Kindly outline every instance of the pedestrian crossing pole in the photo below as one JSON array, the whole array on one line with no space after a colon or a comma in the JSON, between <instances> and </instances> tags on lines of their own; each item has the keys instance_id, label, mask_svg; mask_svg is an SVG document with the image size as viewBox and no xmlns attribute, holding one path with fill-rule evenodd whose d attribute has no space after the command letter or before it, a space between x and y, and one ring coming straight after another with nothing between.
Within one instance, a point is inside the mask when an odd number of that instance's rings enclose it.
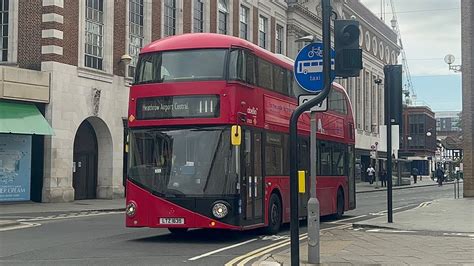
<instances>
[{"instance_id":1,"label":"pedestrian crossing pole","mask_svg":"<svg viewBox=\"0 0 474 266\"><path fill-rule=\"evenodd\" d=\"M401 125L402 114L402 65L386 65L384 68L385 83L384 81L385 111L385 118L387 142L387 205L388 223L393 223L392 185L392 158L393 154L392 145L392 124L396 124Z\"/></svg>"}]
</instances>

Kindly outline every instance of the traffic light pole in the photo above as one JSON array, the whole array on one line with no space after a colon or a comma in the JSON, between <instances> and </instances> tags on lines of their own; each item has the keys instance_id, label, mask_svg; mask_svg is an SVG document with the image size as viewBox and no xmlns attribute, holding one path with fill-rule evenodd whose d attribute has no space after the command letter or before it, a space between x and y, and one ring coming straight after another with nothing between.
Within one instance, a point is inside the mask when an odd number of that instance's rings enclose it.
<instances>
[{"instance_id":1,"label":"traffic light pole","mask_svg":"<svg viewBox=\"0 0 474 266\"><path fill-rule=\"evenodd\" d=\"M297 177L298 165L297 136L297 123L301 114L320 103L328 96L332 85L330 76L331 66L331 60L330 53L331 49L330 22L330 18L332 13L331 0L321 0L322 6L322 17L323 53L323 66L324 86L322 91L314 98L296 108L293 112L290 119L290 203L290 217L291 247L291 265L295 266L299 265L299 228L298 205L298 175Z\"/></svg>"},{"instance_id":2,"label":"traffic light pole","mask_svg":"<svg viewBox=\"0 0 474 266\"><path fill-rule=\"evenodd\" d=\"M391 80L391 75L389 72L389 68L385 67L384 70L385 80L384 84L385 116L386 131L387 141L387 177L386 175L387 181L387 213L388 223L392 223L393 221L392 193L392 121L391 106L390 91L392 84Z\"/></svg>"}]
</instances>

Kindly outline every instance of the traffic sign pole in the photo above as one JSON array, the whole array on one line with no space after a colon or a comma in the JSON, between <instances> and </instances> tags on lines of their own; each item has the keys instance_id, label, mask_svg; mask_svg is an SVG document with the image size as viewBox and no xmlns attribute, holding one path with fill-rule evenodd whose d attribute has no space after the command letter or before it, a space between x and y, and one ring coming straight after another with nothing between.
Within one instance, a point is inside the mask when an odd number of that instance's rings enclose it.
<instances>
[{"instance_id":1,"label":"traffic sign pole","mask_svg":"<svg viewBox=\"0 0 474 266\"><path fill-rule=\"evenodd\" d=\"M328 95L330 91L332 82L331 79L331 49L323 49L322 54L323 68L322 72L323 72L324 81L321 92L317 96L296 108L293 112L290 119L290 201L290 221L291 243L291 265L295 266L299 265L299 230L298 207L298 179L297 175L298 167L297 136L297 124L299 116L304 112L308 110L312 107L322 102ZM330 23L330 18L332 13L331 0L321 0L322 6L322 24L323 46L327 48L331 48Z\"/></svg>"}]
</instances>

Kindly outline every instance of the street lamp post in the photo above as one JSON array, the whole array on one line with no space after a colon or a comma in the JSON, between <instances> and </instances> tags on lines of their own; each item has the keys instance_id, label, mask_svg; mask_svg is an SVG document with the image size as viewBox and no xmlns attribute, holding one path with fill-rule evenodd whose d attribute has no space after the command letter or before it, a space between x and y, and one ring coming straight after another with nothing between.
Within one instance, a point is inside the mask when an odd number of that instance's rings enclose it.
<instances>
[{"instance_id":1,"label":"street lamp post","mask_svg":"<svg viewBox=\"0 0 474 266\"><path fill-rule=\"evenodd\" d=\"M462 72L462 65L451 65L455 62L455 58L454 55L450 54L449 54L444 57L444 60L447 65L448 63L449 70L453 70L455 72Z\"/></svg>"}]
</instances>

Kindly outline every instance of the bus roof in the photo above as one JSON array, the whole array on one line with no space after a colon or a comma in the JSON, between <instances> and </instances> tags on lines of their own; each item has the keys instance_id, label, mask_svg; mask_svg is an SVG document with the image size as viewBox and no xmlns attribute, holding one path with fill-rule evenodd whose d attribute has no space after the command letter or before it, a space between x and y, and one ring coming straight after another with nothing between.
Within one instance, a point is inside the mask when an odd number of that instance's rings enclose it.
<instances>
[{"instance_id":1,"label":"bus roof","mask_svg":"<svg viewBox=\"0 0 474 266\"><path fill-rule=\"evenodd\" d=\"M233 46L236 46L248 49L252 51L258 56L271 62L279 65L288 69L292 69L293 65L288 62L288 60L284 60L272 53L246 40L232 36L212 33L191 33L187 34L184 34L172 36L157 40L147 45L141 50L141 54L154 52L175 50L217 48L229 48Z\"/></svg>"}]
</instances>

